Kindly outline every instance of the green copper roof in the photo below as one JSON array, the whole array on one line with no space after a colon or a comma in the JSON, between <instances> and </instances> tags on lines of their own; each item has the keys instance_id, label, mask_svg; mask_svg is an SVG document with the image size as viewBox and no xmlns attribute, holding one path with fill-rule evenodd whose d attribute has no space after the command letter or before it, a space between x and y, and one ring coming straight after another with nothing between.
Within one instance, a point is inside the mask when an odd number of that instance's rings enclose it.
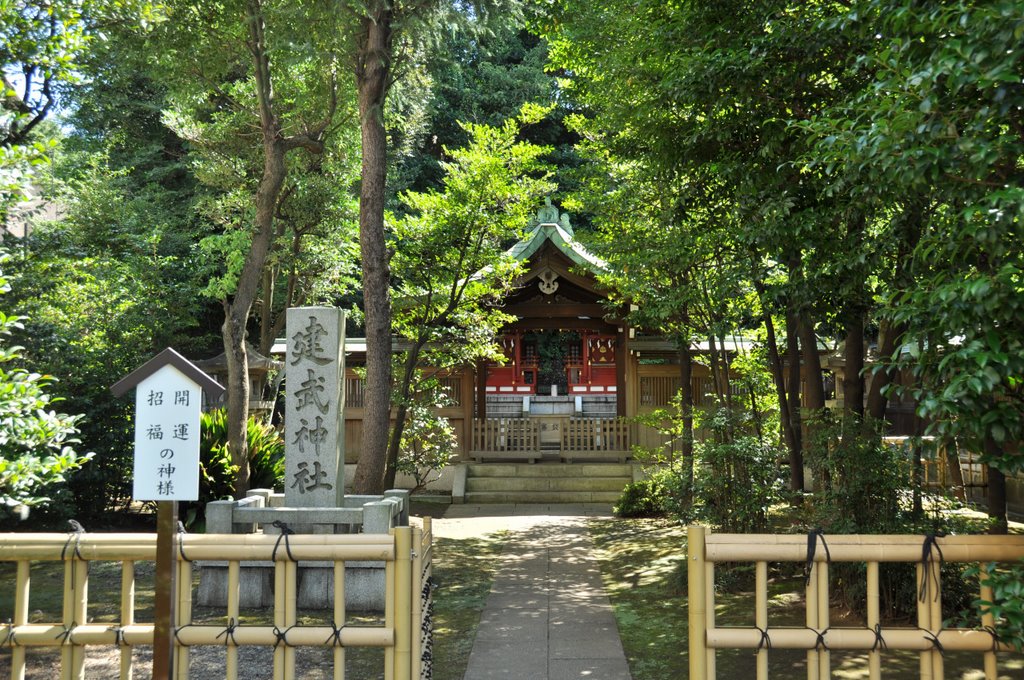
<instances>
[{"instance_id":1,"label":"green copper roof","mask_svg":"<svg viewBox=\"0 0 1024 680\"><path fill-rule=\"evenodd\" d=\"M575 238L566 213L562 213L559 218L557 210L551 205L550 198L546 198L545 205L538 212L534 227L526 236L507 251L509 255L520 261L525 261L540 249L548 241L573 262L590 271L607 269L607 263L584 248Z\"/></svg>"}]
</instances>

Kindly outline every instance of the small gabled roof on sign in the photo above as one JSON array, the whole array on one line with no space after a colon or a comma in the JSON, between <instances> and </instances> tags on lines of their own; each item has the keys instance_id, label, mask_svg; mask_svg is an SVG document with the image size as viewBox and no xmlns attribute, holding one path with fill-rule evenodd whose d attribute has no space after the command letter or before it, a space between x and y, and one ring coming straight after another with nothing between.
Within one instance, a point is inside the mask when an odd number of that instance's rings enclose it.
<instances>
[{"instance_id":1,"label":"small gabled roof on sign","mask_svg":"<svg viewBox=\"0 0 1024 680\"><path fill-rule=\"evenodd\" d=\"M169 365L177 369L204 391L209 398L217 400L226 389L184 357L171 348L167 348L112 386L111 391L115 396L120 397L135 387L165 366Z\"/></svg>"}]
</instances>

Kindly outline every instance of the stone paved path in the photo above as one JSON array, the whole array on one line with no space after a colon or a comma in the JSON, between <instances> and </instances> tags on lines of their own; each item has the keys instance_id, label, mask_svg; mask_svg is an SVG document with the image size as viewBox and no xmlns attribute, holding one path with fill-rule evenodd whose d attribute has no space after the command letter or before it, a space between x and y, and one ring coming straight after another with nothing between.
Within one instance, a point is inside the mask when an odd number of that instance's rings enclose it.
<instances>
[{"instance_id":1,"label":"stone paved path","mask_svg":"<svg viewBox=\"0 0 1024 680\"><path fill-rule=\"evenodd\" d=\"M564 680L582 678L606 680L631 680L609 600L605 594L593 546L586 530L586 516L610 516L608 505L576 505L452 506L445 514L444 523L465 518L468 527L483 520L490 530L509 529L512 533L504 548L494 582L482 616L464 680L487 680L499 678L522 680Z\"/></svg>"}]
</instances>

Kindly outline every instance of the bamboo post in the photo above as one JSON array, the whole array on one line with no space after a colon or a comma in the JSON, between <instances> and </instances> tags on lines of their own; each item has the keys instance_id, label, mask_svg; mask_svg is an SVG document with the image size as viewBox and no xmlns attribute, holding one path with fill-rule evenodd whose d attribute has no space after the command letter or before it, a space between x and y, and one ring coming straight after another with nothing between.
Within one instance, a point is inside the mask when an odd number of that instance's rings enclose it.
<instances>
[{"instance_id":1,"label":"bamboo post","mask_svg":"<svg viewBox=\"0 0 1024 680\"><path fill-rule=\"evenodd\" d=\"M388 560L385 564L385 626L392 634L392 644L384 651L384 680L396 680L395 657L395 611L396 604L395 581L395 560ZM395 540L393 534L391 540Z\"/></svg>"},{"instance_id":2,"label":"bamboo post","mask_svg":"<svg viewBox=\"0 0 1024 680\"><path fill-rule=\"evenodd\" d=\"M984 653L984 670L986 680L997 680L998 673L997 666L997 657L995 651L990 650ZM993 592L991 586L982 584L980 591L980 599L987 602L993 602ZM982 626L990 629L994 629L995 621L994 616L990 611L982 614L981 620ZM985 578L984 571L982 568L981 579Z\"/></svg>"},{"instance_id":3,"label":"bamboo post","mask_svg":"<svg viewBox=\"0 0 1024 680\"><path fill-rule=\"evenodd\" d=\"M925 600L923 603L918 597L917 604L917 624L919 629L924 630L930 630L930 608L927 601L928 591L925 587ZM919 671L921 680L934 680L932 672L931 652L927 650L922 650L919 654ZM916 566L916 582L919 586L926 585L923 579L927 578L927 572L920 562Z\"/></svg>"},{"instance_id":4,"label":"bamboo post","mask_svg":"<svg viewBox=\"0 0 1024 680\"><path fill-rule=\"evenodd\" d=\"M705 573L705 528L695 525L689 525L687 532L687 549L689 554L687 562L688 574L689 664L689 677L696 679L708 679L706 663L707 656L706 643L706 615L705 610L706 598L704 577Z\"/></svg>"},{"instance_id":5,"label":"bamboo post","mask_svg":"<svg viewBox=\"0 0 1024 680\"><path fill-rule=\"evenodd\" d=\"M423 582L423 572L427 549L423 545L424 535L429 535L430 519L428 516L424 521L423 529L413 527L412 536L412 543L413 549L411 571L411 601L410 660L411 666L410 675L415 678L421 678L421 627L423 623L423 600L422 596Z\"/></svg>"},{"instance_id":6,"label":"bamboo post","mask_svg":"<svg viewBox=\"0 0 1024 680\"><path fill-rule=\"evenodd\" d=\"M829 591L829 562L816 562L817 588L817 602L818 610L817 623L820 631L828 630L830 624L830 615L829 606L830 602ZM827 647L818 653L819 669L819 677L824 680L831 677L830 654Z\"/></svg>"},{"instance_id":7,"label":"bamboo post","mask_svg":"<svg viewBox=\"0 0 1024 680\"><path fill-rule=\"evenodd\" d=\"M411 680L411 640L413 628L411 620L412 606L412 561L413 533L411 528L406 526L393 528L396 544L395 577L395 680Z\"/></svg>"},{"instance_id":8,"label":"bamboo post","mask_svg":"<svg viewBox=\"0 0 1024 680\"><path fill-rule=\"evenodd\" d=\"M284 601L285 608L284 625L281 631L287 631L297 624L297 571L298 567L297 563L291 559L287 559L284 563L285 596ZM290 680L295 677L295 648L286 643L281 643L284 650L284 667L286 680Z\"/></svg>"},{"instance_id":9,"label":"bamboo post","mask_svg":"<svg viewBox=\"0 0 1024 680\"><path fill-rule=\"evenodd\" d=\"M345 601L345 561L335 561L334 566L334 594L333 625L339 630L344 627L346 618ZM340 644L336 644L333 650L334 670L333 676L335 680L344 680L345 672L345 649Z\"/></svg>"},{"instance_id":10,"label":"bamboo post","mask_svg":"<svg viewBox=\"0 0 1024 680\"><path fill-rule=\"evenodd\" d=\"M120 620L122 628L134 624L134 610L135 576L134 561L125 560L122 565ZM120 680L132 680L133 673L132 650L130 646L122 644L120 650Z\"/></svg>"},{"instance_id":11,"label":"bamboo post","mask_svg":"<svg viewBox=\"0 0 1024 680\"><path fill-rule=\"evenodd\" d=\"M287 627L285 623L285 575L284 562L276 561L274 573L274 625L276 630L283 630ZM274 680L287 680L285 673L285 647L281 645L275 645L273 653Z\"/></svg>"},{"instance_id":12,"label":"bamboo post","mask_svg":"<svg viewBox=\"0 0 1024 680\"><path fill-rule=\"evenodd\" d=\"M175 630L192 623L192 563L184 559L179 559L176 553L175 558L176 571L175 588L175 606L174 610ZM177 680L188 680L190 668L190 648L187 646L174 644L174 674ZM183 540L183 534L179 533L177 539L179 541Z\"/></svg>"},{"instance_id":13,"label":"bamboo post","mask_svg":"<svg viewBox=\"0 0 1024 680\"><path fill-rule=\"evenodd\" d=\"M17 561L15 604L12 626L24 625L28 623L28 617L30 586L30 562L26 560ZM16 680L25 680L25 647L15 644L12 648L11 660L11 679ZM8 631L8 636L13 635L13 631ZM8 638L7 642L11 644L12 640Z\"/></svg>"},{"instance_id":14,"label":"bamboo post","mask_svg":"<svg viewBox=\"0 0 1024 680\"><path fill-rule=\"evenodd\" d=\"M227 621L228 626L238 623L240 612L240 561L231 560L228 564ZM226 634L225 644L226 648L226 680L237 680L238 674L238 649L232 635Z\"/></svg>"},{"instance_id":15,"label":"bamboo post","mask_svg":"<svg viewBox=\"0 0 1024 680\"><path fill-rule=\"evenodd\" d=\"M63 680L85 680L84 671L84 649L74 644L70 635L71 631L79 625L86 622L88 577L87 562L78 559L76 551L70 551L70 558L65 561L63 615L64 632L68 635L61 646L61 676Z\"/></svg>"},{"instance_id":16,"label":"bamboo post","mask_svg":"<svg viewBox=\"0 0 1024 680\"><path fill-rule=\"evenodd\" d=\"M930 630L934 635L938 635L943 625L942 608L941 565L938 560L929 560L928 567L930 573L930 579L935 589L934 593L930 595L928 602L930 611L929 616ZM936 649L931 652L933 676L936 680L944 680L944 658L942 652Z\"/></svg>"},{"instance_id":17,"label":"bamboo post","mask_svg":"<svg viewBox=\"0 0 1024 680\"><path fill-rule=\"evenodd\" d=\"M716 624L715 617L716 608L715 603L715 563L705 558L704 565L705 625L705 631L706 669L710 680L716 678L716 649L707 644L706 637L706 631L714 629Z\"/></svg>"},{"instance_id":18,"label":"bamboo post","mask_svg":"<svg viewBox=\"0 0 1024 680\"><path fill-rule=\"evenodd\" d=\"M768 625L767 591L768 573L767 562L760 561L756 563L755 604L756 608L755 617L755 624L761 631L767 631ZM759 648L757 655L757 680L768 680L768 648Z\"/></svg>"},{"instance_id":19,"label":"bamboo post","mask_svg":"<svg viewBox=\"0 0 1024 680\"><path fill-rule=\"evenodd\" d=\"M867 627L873 631L879 630L880 620L879 581L879 562L868 562L866 566L867 592L866 596L867 602ZM869 652L868 656L870 680L881 680L881 652L876 649Z\"/></svg>"},{"instance_id":20,"label":"bamboo post","mask_svg":"<svg viewBox=\"0 0 1024 680\"><path fill-rule=\"evenodd\" d=\"M818 568L821 563L812 562L810 566L810 576L805 586L806 619L805 623L808 628L819 631L818 618L819 611L818 602L818 585L817 580ZM818 648L808 649L806 653L807 667L807 680L822 680L820 676L819 653Z\"/></svg>"}]
</instances>

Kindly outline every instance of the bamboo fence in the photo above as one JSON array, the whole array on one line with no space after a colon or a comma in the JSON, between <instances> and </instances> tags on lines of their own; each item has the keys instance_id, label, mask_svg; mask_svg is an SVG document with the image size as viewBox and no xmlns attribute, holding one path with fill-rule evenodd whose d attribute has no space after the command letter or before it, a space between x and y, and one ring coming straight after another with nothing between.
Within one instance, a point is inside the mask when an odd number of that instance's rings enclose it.
<instances>
[{"instance_id":1,"label":"bamboo fence","mask_svg":"<svg viewBox=\"0 0 1024 680\"><path fill-rule=\"evenodd\" d=\"M941 562L1002 563L1024 559L1024 536L989 536L827 535L815 531L807 535L760 535L712 534L699 525L688 528L689 659L691 680L715 679L715 649L754 649L757 655L757 680L767 680L769 649L807 649L807 680L820 680L831 677L830 650L867 650L869 678L876 680L882 677L882 651L910 650L919 652L921 680L943 680L943 651L971 651L983 654L985 679L997 680L997 654L1013 648L996 638L993 615L982 615L982 629L945 628L942 619ZM714 564L725 562L755 562L754 627L720 627L715 624ZM805 591L806 624L803 628L768 626L768 564L772 562L804 562L808 568ZM917 627L881 627L879 595L879 564L885 562L917 563ZM836 562L866 563L867 608L866 628L830 627L829 565ZM981 600L992 601L991 589L979 584Z\"/></svg>"},{"instance_id":2,"label":"bamboo fence","mask_svg":"<svg viewBox=\"0 0 1024 680\"><path fill-rule=\"evenodd\" d=\"M253 534L179 534L177 541L177 584L174 624L174 675L177 680L188 680L190 647L206 645L226 647L225 678L232 680L239 678L238 647L245 645L273 646L274 680L295 679L295 650L299 647L329 647L333 649L334 680L345 679L345 649L356 647L384 648L384 677L388 680L429 679L431 519L425 517L423 528L397 527L388 534L326 535L288 534L271 535ZM11 679L24 679L26 670L26 647L55 647L61 649L61 680L84 680L85 647L92 645L119 645L121 680L133 677L132 647L154 644L155 624L135 622L135 563L155 560L156 534L80 534L0 534L0 561L16 562L13 619L0 628L0 645L11 648ZM345 566L347 561L383 561L385 565L385 608L383 625L349 625L345 618ZM300 625L296 614L297 579L301 561L333 562L334 594L332 625ZM228 562L228 597L223 625L194 624L192 620L192 564L193 560L219 560ZM273 625L244 625L240 624L239 586L242 561L273 561L275 578ZM98 560L121 562L120 620L116 623L88 623L88 562ZM31 563L35 561L63 561L64 569L62 621L47 623L28 623L31 603Z\"/></svg>"}]
</instances>

